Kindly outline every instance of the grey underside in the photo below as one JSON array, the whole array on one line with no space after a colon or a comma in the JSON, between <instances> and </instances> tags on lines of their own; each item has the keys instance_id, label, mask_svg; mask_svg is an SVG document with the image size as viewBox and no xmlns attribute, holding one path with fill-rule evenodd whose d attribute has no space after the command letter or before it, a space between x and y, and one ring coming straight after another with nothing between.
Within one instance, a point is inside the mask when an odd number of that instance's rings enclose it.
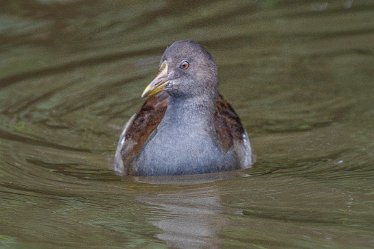
<instances>
[{"instance_id":1,"label":"grey underside","mask_svg":"<svg viewBox=\"0 0 374 249\"><path fill-rule=\"evenodd\" d=\"M139 155L128 165L124 165L123 161L124 153L123 155L124 148L129 141L125 141L125 136L128 126L130 126L133 118L129 120L122 133L117 148L114 167L117 174L123 175L126 167L131 167L132 174L145 176L150 175L181 175L186 174L209 173L250 167L252 163L251 149L247 133L243 134L243 139L239 141L234 141L234 146L225 152L218 142L212 119L206 118L211 114L204 109L196 106L188 107L175 105L168 108L162 121L148 139Z\"/></svg>"},{"instance_id":2,"label":"grey underside","mask_svg":"<svg viewBox=\"0 0 374 249\"><path fill-rule=\"evenodd\" d=\"M226 153L221 150L213 140L209 131L191 131L190 127L186 127L182 130L173 128L166 124L154 132L153 136L148 142L139 156L136 161L134 167L136 175L178 175L215 172L236 169L239 165L236 155L232 149Z\"/></svg>"}]
</instances>

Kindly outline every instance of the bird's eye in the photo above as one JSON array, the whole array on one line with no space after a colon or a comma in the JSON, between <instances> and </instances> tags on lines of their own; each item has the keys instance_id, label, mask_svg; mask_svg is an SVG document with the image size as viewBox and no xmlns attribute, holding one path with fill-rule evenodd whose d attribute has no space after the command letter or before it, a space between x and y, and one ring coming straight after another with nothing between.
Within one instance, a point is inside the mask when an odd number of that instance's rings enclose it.
<instances>
[{"instance_id":1,"label":"bird's eye","mask_svg":"<svg viewBox=\"0 0 374 249\"><path fill-rule=\"evenodd\" d=\"M188 62L184 60L184 62L183 60L179 66L181 69L185 70L189 68L189 63Z\"/></svg>"}]
</instances>

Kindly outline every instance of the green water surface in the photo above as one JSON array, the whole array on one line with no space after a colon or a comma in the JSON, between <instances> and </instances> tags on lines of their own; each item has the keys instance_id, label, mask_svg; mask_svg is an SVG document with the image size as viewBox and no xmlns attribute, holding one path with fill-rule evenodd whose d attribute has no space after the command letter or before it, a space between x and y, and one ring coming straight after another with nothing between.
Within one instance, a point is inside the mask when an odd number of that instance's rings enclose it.
<instances>
[{"instance_id":1,"label":"green water surface","mask_svg":"<svg viewBox=\"0 0 374 249\"><path fill-rule=\"evenodd\" d=\"M0 248L254 248L374 248L374 2L370 0L281 1L275 0L241 1L136 1L15 0L1 2L0 15ZM213 54L219 66L220 90L236 109L250 135L257 161L253 168L244 171L211 175L146 179L115 176L111 168L114 152L121 127L141 105L140 93L157 72L159 59L165 47L174 41L188 38L200 42Z\"/></svg>"}]
</instances>

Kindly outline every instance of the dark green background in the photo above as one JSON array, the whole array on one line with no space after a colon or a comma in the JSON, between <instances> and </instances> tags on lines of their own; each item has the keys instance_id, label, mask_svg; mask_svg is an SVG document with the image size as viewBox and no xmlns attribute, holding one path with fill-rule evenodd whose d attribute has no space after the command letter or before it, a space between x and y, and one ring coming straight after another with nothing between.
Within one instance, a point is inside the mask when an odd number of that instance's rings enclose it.
<instances>
[{"instance_id":1,"label":"dark green background","mask_svg":"<svg viewBox=\"0 0 374 249\"><path fill-rule=\"evenodd\" d=\"M374 69L374 2L369 0L309 1L111 1L13 0L0 3L0 248L317 248L374 248L374 243L374 126ZM200 42L213 54L219 67L221 91L236 109L249 132L257 159L255 166L247 171L208 176L161 179L117 178L111 170L112 159L121 127L141 105L140 93L157 71L159 58L166 46L175 40L187 38Z\"/></svg>"}]
</instances>

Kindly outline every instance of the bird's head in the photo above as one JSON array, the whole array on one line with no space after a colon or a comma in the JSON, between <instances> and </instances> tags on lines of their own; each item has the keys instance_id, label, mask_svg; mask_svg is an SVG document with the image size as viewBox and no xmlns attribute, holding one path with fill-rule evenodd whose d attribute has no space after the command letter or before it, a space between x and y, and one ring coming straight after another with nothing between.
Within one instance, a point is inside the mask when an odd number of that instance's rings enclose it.
<instances>
[{"instance_id":1,"label":"bird's head","mask_svg":"<svg viewBox=\"0 0 374 249\"><path fill-rule=\"evenodd\" d=\"M159 73L151 83L147 86L142 95L142 97L146 97L154 95L162 91L167 91L171 96L188 97L199 96L205 94L211 95L216 94L218 82L217 75L217 67L211 55L199 44L193 41L187 40L176 41L166 49L161 59L160 64Z\"/></svg>"}]
</instances>

